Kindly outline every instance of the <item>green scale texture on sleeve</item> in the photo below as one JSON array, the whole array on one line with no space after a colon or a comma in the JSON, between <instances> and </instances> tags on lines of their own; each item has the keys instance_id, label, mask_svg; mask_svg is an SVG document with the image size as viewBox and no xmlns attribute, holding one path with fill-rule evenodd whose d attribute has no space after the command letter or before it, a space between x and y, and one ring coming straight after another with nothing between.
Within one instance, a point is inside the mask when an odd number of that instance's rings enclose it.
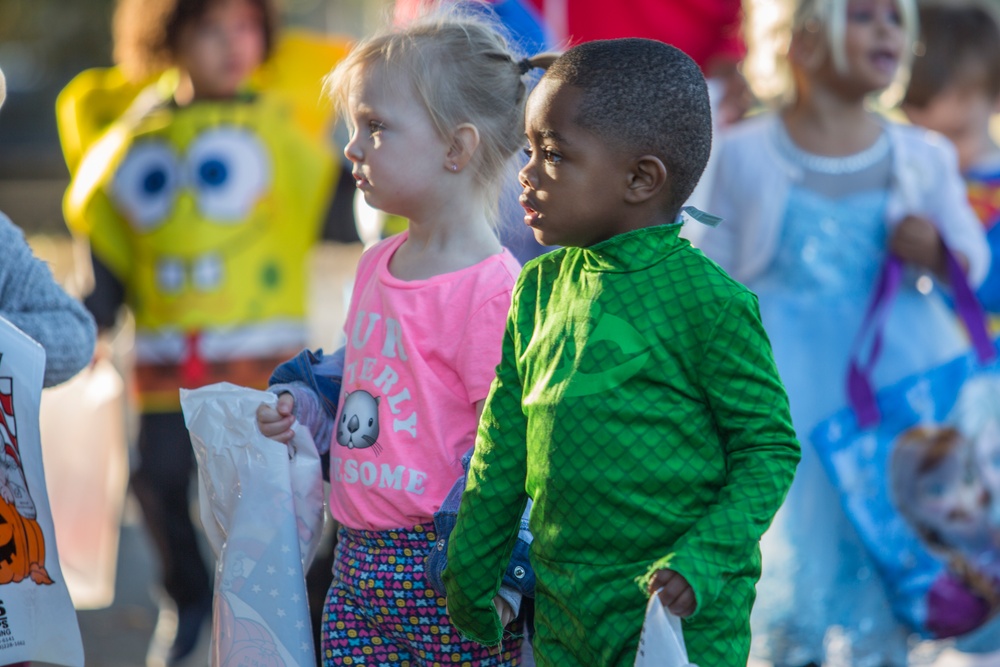
<instances>
[{"instance_id":1,"label":"green scale texture on sleeve","mask_svg":"<svg viewBox=\"0 0 1000 667\"><path fill-rule=\"evenodd\" d=\"M500 365L482 418L468 483L449 550L449 568L445 575L452 621L469 637L491 645L501 641L501 628L491 605L518 530L518 521L528 495L534 499L530 525L535 537L530 554L537 578L535 653L540 665L632 665L646 606L645 578L666 565L684 575L695 591L698 611L683 624L691 661L704 665L746 665L749 646L749 615L760 570L759 542L790 485L799 454L786 400L753 295L678 236L679 224L639 229L586 249L566 248L526 264L515 292Z\"/></svg>"}]
</instances>

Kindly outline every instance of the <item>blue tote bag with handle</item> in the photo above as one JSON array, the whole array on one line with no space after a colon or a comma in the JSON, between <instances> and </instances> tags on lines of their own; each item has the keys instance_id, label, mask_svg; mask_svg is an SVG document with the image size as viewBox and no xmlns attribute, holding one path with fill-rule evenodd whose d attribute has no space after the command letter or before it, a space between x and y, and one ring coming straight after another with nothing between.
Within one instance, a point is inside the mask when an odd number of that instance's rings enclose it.
<instances>
[{"instance_id":1,"label":"blue tote bag with handle","mask_svg":"<svg viewBox=\"0 0 1000 667\"><path fill-rule=\"evenodd\" d=\"M948 270L957 311L968 332L972 348L961 357L875 392L870 378L881 351L883 327L900 284L903 263L893 256L886 261L855 343L847 381L848 406L817 425L810 437L840 496L844 509L879 571L897 618L926 638L955 637L958 649L973 652L1000 650L1000 368L997 343L990 340L982 310L954 257L948 252Z\"/></svg>"}]
</instances>

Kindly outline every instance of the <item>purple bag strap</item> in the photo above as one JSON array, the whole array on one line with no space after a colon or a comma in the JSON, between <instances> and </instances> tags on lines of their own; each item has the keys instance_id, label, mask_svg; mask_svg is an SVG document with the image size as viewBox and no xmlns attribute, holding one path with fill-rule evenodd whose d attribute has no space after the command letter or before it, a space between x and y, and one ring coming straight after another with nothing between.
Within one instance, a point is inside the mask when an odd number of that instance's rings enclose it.
<instances>
[{"instance_id":1,"label":"purple bag strap","mask_svg":"<svg viewBox=\"0 0 1000 667\"><path fill-rule=\"evenodd\" d=\"M902 260L890 254L882 268L860 329L855 337L849 363L847 383L848 402L855 414L860 427L867 428L876 425L881 419L872 382L872 374L881 352L885 322L899 288L903 269ZM952 252L945 248L948 278L951 284L956 312L966 329L980 365L988 364L996 358L996 351L989 334L984 311L967 280L964 271ZM871 344L866 357L862 358L863 346L871 336Z\"/></svg>"}]
</instances>

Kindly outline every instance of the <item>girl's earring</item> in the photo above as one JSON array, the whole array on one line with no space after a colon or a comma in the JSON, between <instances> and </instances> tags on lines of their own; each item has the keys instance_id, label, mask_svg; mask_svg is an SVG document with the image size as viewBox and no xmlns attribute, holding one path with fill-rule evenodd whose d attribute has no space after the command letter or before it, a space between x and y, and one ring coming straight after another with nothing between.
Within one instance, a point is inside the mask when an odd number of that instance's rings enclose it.
<instances>
[{"instance_id":1,"label":"girl's earring","mask_svg":"<svg viewBox=\"0 0 1000 667\"><path fill-rule=\"evenodd\" d=\"M458 168L458 165L456 164L451 164L450 167L449 167L452 172L457 172Z\"/></svg>"}]
</instances>

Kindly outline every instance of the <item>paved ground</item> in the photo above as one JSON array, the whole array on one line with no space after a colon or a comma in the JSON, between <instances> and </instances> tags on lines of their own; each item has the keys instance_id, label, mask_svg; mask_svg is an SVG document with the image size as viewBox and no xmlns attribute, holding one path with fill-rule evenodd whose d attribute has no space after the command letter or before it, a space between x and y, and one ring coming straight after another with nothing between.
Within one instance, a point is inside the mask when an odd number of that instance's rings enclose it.
<instances>
[{"instance_id":1,"label":"paved ground","mask_svg":"<svg viewBox=\"0 0 1000 667\"><path fill-rule=\"evenodd\" d=\"M110 608L78 612L85 651L87 667L140 667L145 664L146 652L157 620L158 608L154 600L155 566L151 549L141 523L141 515L135 502L128 502L121 532L115 600ZM203 634L201 645L189 663L191 667L208 665L208 631Z\"/></svg>"},{"instance_id":2,"label":"paved ground","mask_svg":"<svg viewBox=\"0 0 1000 667\"><path fill-rule=\"evenodd\" d=\"M78 612L87 660L87 667L142 667L147 647L155 625L157 609L150 594L153 578L152 555L139 522L139 515L134 506L128 507L122 530L115 603L108 609ZM1000 667L1000 655L988 656L977 660L965 656L946 654L933 663L933 667ZM205 667L208 663L208 633L206 628L200 646L183 667ZM770 667L768 663L752 661L749 667Z\"/></svg>"}]
</instances>

